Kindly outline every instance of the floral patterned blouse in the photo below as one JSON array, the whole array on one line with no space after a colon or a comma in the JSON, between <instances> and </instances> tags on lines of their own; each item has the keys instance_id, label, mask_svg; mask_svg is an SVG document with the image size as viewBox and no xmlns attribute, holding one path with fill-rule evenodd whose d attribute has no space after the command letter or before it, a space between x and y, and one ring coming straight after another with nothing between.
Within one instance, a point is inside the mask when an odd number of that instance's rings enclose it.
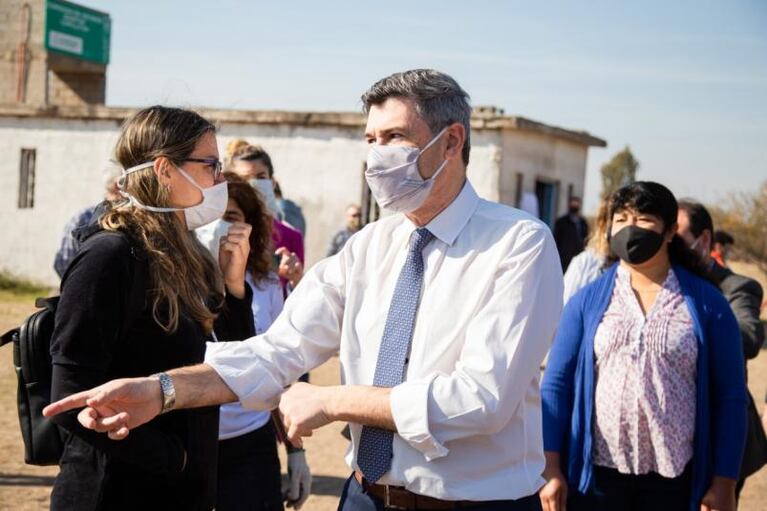
<instances>
[{"instance_id":1,"label":"floral patterned blouse","mask_svg":"<svg viewBox=\"0 0 767 511\"><path fill-rule=\"evenodd\" d=\"M691 317L674 271L670 270L654 304L645 316L631 287L629 270L619 266L610 303L597 330L594 343L596 379L593 464L616 469L624 474L643 474L654 472L669 478L680 476L692 457L696 406L696 365L698 348Z\"/></svg>"}]
</instances>

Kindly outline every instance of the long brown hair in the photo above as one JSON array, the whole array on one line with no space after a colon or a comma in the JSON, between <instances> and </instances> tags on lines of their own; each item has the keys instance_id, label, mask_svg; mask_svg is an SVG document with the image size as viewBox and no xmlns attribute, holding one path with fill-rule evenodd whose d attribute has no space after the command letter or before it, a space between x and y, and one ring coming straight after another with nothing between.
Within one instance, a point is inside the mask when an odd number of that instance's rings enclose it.
<instances>
[{"instance_id":1,"label":"long brown hair","mask_svg":"<svg viewBox=\"0 0 767 511\"><path fill-rule=\"evenodd\" d=\"M610 251L607 239L607 228L610 222L609 213L609 207L608 200L606 199L601 201L595 217L593 230L589 235L587 246L601 256L607 256Z\"/></svg>"},{"instance_id":2,"label":"long brown hair","mask_svg":"<svg viewBox=\"0 0 767 511\"><path fill-rule=\"evenodd\" d=\"M249 239L250 245L250 251L248 259L248 268L251 272L257 285L261 281L268 279L271 271L273 247L271 238L272 230L272 216L254 188L234 172L225 172L224 175L228 183L229 198L235 201L244 214L246 223L250 224L252 228Z\"/></svg>"},{"instance_id":3,"label":"long brown hair","mask_svg":"<svg viewBox=\"0 0 767 511\"><path fill-rule=\"evenodd\" d=\"M218 266L174 212L164 213L152 212L123 203L115 206L101 217L100 224L105 230L126 232L143 246L149 259L151 285L149 289L153 318L164 331L171 333L176 331L182 310L203 327L206 333L211 332L216 315L213 311L219 309L223 302L223 279ZM176 108L154 106L142 110L125 122L115 148L115 159L126 169L164 156L178 166L190 156L199 140L208 133L215 133L215 126L195 112ZM121 178L121 189L142 204L161 207L170 207L168 191L160 183L153 169L148 167Z\"/></svg>"}]
</instances>

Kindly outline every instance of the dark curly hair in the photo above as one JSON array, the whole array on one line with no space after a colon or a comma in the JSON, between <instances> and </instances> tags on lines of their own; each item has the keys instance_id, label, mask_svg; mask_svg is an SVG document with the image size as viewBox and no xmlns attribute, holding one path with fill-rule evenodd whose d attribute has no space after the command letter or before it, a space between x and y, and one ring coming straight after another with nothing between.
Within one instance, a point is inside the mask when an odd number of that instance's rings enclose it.
<instances>
[{"instance_id":1,"label":"dark curly hair","mask_svg":"<svg viewBox=\"0 0 767 511\"><path fill-rule=\"evenodd\" d=\"M248 268L251 272L254 280L257 284L262 281L268 279L272 268L272 217L253 187L235 173L225 171L224 176L228 184L229 198L235 201L245 216L245 222L252 226L250 237L250 253L248 259Z\"/></svg>"}]
</instances>

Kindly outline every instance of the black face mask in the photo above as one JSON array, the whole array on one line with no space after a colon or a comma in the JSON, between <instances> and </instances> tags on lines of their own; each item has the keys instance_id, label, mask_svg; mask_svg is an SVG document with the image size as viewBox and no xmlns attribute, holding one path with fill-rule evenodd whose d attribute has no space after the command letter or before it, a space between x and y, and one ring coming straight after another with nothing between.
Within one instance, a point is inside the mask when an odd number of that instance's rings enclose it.
<instances>
[{"instance_id":1,"label":"black face mask","mask_svg":"<svg viewBox=\"0 0 767 511\"><path fill-rule=\"evenodd\" d=\"M610 238L609 242L610 248L619 258L631 264L640 264L645 262L654 256L664 243L664 236L658 232L632 225L623 228Z\"/></svg>"},{"instance_id":2,"label":"black face mask","mask_svg":"<svg viewBox=\"0 0 767 511\"><path fill-rule=\"evenodd\" d=\"M576 206L570 206L569 209L569 213L572 214L579 214L580 210L580 208Z\"/></svg>"}]
</instances>

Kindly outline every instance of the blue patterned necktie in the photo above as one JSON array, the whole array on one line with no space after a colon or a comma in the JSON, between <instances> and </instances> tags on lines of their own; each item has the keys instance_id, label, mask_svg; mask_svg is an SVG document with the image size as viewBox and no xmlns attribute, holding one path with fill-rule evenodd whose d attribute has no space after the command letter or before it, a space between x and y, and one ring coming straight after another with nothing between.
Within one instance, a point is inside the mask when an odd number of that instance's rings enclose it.
<instances>
[{"instance_id":1,"label":"blue patterned necktie","mask_svg":"<svg viewBox=\"0 0 767 511\"><path fill-rule=\"evenodd\" d=\"M433 235L425 228L419 228L411 236L406 262L399 275L387 318L377 360L373 385L377 387L393 387L403 382L405 363L411 340L422 287L424 266L422 252L425 246L433 239ZM357 463L368 482L375 483L390 469L393 450L393 432L369 426L363 426L358 450Z\"/></svg>"}]
</instances>

